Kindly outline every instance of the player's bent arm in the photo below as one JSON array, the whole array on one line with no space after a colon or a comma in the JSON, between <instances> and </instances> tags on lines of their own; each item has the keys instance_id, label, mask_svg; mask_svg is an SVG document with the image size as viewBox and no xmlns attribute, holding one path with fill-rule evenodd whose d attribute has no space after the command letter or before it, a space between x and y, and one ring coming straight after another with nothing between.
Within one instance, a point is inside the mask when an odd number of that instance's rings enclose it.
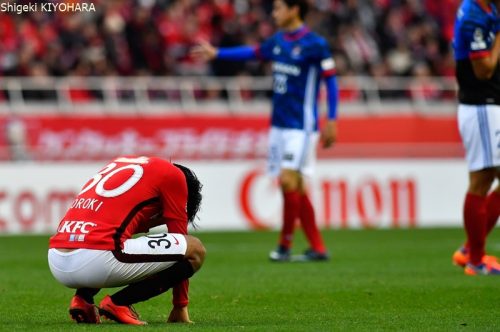
<instances>
[{"instance_id":1,"label":"player's bent arm","mask_svg":"<svg viewBox=\"0 0 500 332\"><path fill-rule=\"evenodd\" d=\"M170 233L182 234L185 238L187 245L186 252L183 258L184 260L188 260L189 263L192 267L194 273L196 271L191 262L189 262L188 257L193 257L193 248L192 241L187 234L187 221L184 219L174 219L170 218L166 222L167 227ZM188 292L189 294L189 279L186 279L177 285L173 287L172 293L173 297L172 300L172 304L176 307L183 307L188 305L189 301Z\"/></svg>"},{"instance_id":2,"label":"player's bent arm","mask_svg":"<svg viewBox=\"0 0 500 332\"><path fill-rule=\"evenodd\" d=\"M187 249L184 258L186 260L190 263L192 267L194 272L198 271L203 264L205 258L206 250L201 241L197 238L189 235L185 235L186 240L187 244ZM189 317L188 309L187 305L182 305L176 304L176 301L174 299L174 305L169 315L168 322L171 323L192 323ZM178 291L182 292L182 289L176 290L175 288L184 288L180 285L174 288L174 295ZM188 282L187 280L182 283L186 284Z\"/></svg>"},{"instance_id":3,"label":"player's bent arm","mask_svg":"<svg viewBox=\"0 0 500 332\"><path fill-rule=\"evenodd\" d=\"M480 80L487 80L492 77L495 70L498 65L500 54L500 32L497 32L494 43L488 56L483 57L471 60L472 65L475 76Z\"/></svg>"}]
</instances>

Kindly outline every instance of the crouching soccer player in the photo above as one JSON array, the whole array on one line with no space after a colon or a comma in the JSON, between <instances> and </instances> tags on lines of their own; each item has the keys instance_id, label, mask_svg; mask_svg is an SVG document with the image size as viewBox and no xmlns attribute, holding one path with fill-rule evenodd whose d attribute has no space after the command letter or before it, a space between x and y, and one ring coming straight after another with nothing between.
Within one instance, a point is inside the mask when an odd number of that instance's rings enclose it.
<instances>
[{"instance_id":1,"label":"crouching soccer player","mask_svg":"<svg viewBox=\"0 0 500 332\"><path fill-rule=\"evenodd\" d=\"M192 223L200 207L202 186L194 173L186 167L155 157L120 157L108 164L86 183L60 223L56 234L50 238L48 255L49 267L54 277L63 285L77 290L71 301L69 311L71 317L78 323L100 323L100 315L124 324L145 325L131 305L146 300L173 288L173 306L167 322L190 322L188 311L188 279L202 266L205 255L205 248L198 239L187 234L188 223ZM112 295L106 295L97 308L94 304L94 298L100 288L127 286ZM148 235L132 238L134 234L145 233L151 228L160 225L167 225L169 233Z\"/></svg>"}]
</instances>

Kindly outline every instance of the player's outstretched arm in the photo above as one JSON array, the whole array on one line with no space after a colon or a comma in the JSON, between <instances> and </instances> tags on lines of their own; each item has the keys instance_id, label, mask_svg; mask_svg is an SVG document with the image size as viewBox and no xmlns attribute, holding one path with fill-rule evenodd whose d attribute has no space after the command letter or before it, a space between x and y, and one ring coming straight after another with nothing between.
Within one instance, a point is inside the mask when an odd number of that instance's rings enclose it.
<instances>
[{"instance_id":1,"label":"player's outstretched arm","mask_svg":"<svg viewBox=\"0 0 500 332\"><path fill-rule=\"evenodd\" d=\"M192 48L190 52L191 56L197 60L208 61L212 60L216 58L218 52L217 48L210 44L209 42L201 40L198 45Z\"/></svg>"},{"instance_id":2,"label":"player's outstretched arm","mask_svg":"<svg viewBox=\"0 0 500 332\"><path fill-rule=\"evenodd\" d=\"M217 48L205 41L201 41L198 46L196 46L192 49L190 53L192 57L198 60L208 61L215 59L237 61L244 61L248 60L257 59L257 55L256 48L246 45L239 46L233 47L225 47Z\"/></svg>"},{"instance_id":3,"label":"player's outstretched arm","mask_svg":"<svg viewBox=\"0 0 500 332\"><path fill-rule=\"evenodd\" d=\"M190 320L189 316L188 309L187 305L183 307L173 307L168 318L167 322L170 323L194 323Z\"/></svg>"}]
</instances>

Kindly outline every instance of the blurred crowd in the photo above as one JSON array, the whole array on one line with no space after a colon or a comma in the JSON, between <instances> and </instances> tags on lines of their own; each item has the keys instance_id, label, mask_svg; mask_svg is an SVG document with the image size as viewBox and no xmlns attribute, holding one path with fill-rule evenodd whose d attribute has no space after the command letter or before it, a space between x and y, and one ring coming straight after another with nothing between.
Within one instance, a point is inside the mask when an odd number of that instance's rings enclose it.
<instances>
[{"instance_id":1,"label":"blurred crowd","mask_svg":"<svg viewBox=\"0 0 500 332\"><path fill-rule=\"evenodd\" d=\"M204 75L231 76L244 74L263 75L268 73L270 67L259 63L217 63L206 64L194 62L189 55L189 49L201 39L209 40L216 45L227 46L243 44L257 44L275 32L271 16L272 0L93 0L97 12L56 12L0 13L0 72L2 76L79 76ZM404 76L453 76L453 61L450 47L455 12L460 0L310 0L312 9L307 18L307 25L327 38L335 55L339 75ZM17 0L20 5L30 0Z\"/></svg>"}]
</instances>

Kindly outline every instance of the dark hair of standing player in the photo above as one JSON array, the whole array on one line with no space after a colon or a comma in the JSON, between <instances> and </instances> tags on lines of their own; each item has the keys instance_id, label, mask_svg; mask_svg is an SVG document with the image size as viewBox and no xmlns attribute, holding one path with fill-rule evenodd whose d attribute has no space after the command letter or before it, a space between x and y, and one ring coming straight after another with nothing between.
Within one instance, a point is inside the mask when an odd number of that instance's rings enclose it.
<instances>
[{"instance_id":1,"label":"dark hair of standing player","mask_svg":"<svg viewBox=\"0 0 500 332\"><path fill-rule=\"evenodd\" d=\"M303 20L304 20L306 16L309 9L308 1L306 0L283 0L283 1L289 8L294 6L298 6L299 8L299 15L302 21Z\"/></svg>"}]
</instances>

